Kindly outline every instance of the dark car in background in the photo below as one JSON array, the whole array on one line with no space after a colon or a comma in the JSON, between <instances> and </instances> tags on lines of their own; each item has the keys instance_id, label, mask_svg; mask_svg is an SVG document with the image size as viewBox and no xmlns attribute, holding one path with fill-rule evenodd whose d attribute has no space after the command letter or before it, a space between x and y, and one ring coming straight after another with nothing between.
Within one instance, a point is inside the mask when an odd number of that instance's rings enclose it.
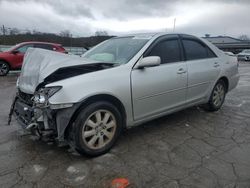
<instances>
[{"instance_id":1,"label":"dark car in background","mask_svg":"<svg viewBox=\"0 0 250 188\"><path fill-rule=\"evenodd\" d=\"M25 42L18 44L3 52L0 52L0 76L3 76L7 75L10 70L16 70L21 69L23 61L24 55L28 48L32 47L33 48L40 48L55 51L59 52L66 53L66 51L62 46L61 44L52 43L44 42L37 42L31 41L33 42Z\"/></svg>"}]
</instances>

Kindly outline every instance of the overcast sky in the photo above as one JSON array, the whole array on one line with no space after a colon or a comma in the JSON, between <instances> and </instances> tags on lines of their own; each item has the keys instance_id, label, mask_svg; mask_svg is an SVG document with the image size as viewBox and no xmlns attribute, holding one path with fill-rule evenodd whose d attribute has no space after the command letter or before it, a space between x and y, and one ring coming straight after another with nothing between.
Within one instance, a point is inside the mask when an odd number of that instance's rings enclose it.
<instances>
[{"instance_id":1,"label":"overcast sky","mask_svg":"<svg viewBox=\"0 0 250 188\"><path fill-rule=\"evenodd\" d=\"M0 0L0 24L9 27L15 27L22 29L38 30L44 32L58 33L63 30L70 30L74 36L86 36L93 35L98 30L106 30L109 34L120 35L126 33L150 32L161 31L173 32L174 18L176 18L176 32L180 32L194 34L201 36L207 33L213 36L222 35L238 36L244 34L250 35L250 0L171 0Z\"/></svg>"}]
</instances>

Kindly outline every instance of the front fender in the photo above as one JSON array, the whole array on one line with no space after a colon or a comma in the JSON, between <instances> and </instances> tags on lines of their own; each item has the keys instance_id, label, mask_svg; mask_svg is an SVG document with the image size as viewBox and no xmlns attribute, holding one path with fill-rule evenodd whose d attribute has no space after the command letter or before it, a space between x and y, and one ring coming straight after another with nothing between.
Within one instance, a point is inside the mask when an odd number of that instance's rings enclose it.
<instances>
[{"instance_id":1,"label":"front fender","mask_svg":"<svg viewBox=\"0 0 250 188\"><path fill-rule=\"evenodd\" d=\"M119 100L123 105L127 115L127 124L132 126L133 121L132 104L131 95L130 76L131 68L125 65L100 71L90 73L69 78L56 82L46 85L46 87L62 86L62 89L60 90L49 99L49 104L75 104L80 103L90 97L98 95L108 95L113 96Z\"/></svg>"}]
</instances>

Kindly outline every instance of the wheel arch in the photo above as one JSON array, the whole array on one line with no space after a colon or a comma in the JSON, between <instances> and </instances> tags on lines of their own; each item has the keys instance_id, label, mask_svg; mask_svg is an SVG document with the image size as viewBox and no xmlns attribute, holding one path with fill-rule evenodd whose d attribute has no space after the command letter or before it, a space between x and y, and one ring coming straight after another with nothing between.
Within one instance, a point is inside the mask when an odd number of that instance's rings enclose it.
<instances>
[{"instance_id":1,"label":"wheel arch","mask_svg":"<svg viewBox=\"0 0 250 188\"><path fill-rule=\"evenodd\" d=\"M10 69L12 68L11 65L6 59L0 58L0 61L7 63L9 65Z\"/></svg>"},{"instance_id":2,"label":"wheel arch","mask_svg":"<svg viewBox=\"0 0 250 188\"><path fill-rule=\"evenodd\" d=\"M229 81L227 77L225 76L221 76L223 77L220 77L218 81L221 80L225 83L226 87L226 92L228 92L229 86Z\"/></svg>"},{"instance_id":3,"label":"wheel arch","mask_svg":"<svg viewBox=\"0 0 250 188\"><path fill-rule=\"evenodd\" d=\"M126 122L127 116L125 108L122 102L116 97L112 95L108 94L96 94L98 95L94 95L87 98L81 102L71 117L69 122L65 130L65 137L67 137L69 132L69 130L74 122L74 121L81 110L87 106L95 102L101 101L105 101L109 102L114 105L118 109L122 116L122 120L123 122L122 127L125 128L126 126Z\"/></svg>"}]
</instances>

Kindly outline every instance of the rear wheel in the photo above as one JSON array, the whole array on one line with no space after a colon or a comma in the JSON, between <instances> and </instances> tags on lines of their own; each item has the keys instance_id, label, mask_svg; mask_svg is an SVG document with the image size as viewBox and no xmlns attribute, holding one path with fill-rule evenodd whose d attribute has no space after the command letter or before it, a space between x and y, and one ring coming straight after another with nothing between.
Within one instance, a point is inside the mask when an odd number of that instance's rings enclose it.
<instances>
[{"instance_id":1,"label":"rear wheel","mask_svg":"<svg viewBox=\"0 0 250 188\"><path fill-rule=\"evenodd\" d=\"M4 61L0 61L0 76L6 76L8 74L10 67L8 63Z\"/></svg>"},{"instance_id":2,"label":"rear wheel","mask_svg":"<svg viewBox=\"0 0 250 188\"><path fill-rule=\"evenodd\" d=\"M81 154L85 154L91 156L97 156L105 153L111 149L118 137L121 131L122 125L122 118L120 113L116 107L110 103L102 101L104 102L98 102L91 104L85 108L80 111L73 125L73 129L71 134L73 138L74 148Z\"/></svg>"},{"instance_id":3,"label":"rear wheel","mask_svg":"<svg viewBox=\"0 0 250 188\"><path fill-rule=\"evenodd\" d=\"M219 80L214 87L214 88L211 94L209 101L205 106L205 109L209 111L216 111L220 109L224 102L226 94L226 86L223 80Z\"/></svg>"}]
</instances>

